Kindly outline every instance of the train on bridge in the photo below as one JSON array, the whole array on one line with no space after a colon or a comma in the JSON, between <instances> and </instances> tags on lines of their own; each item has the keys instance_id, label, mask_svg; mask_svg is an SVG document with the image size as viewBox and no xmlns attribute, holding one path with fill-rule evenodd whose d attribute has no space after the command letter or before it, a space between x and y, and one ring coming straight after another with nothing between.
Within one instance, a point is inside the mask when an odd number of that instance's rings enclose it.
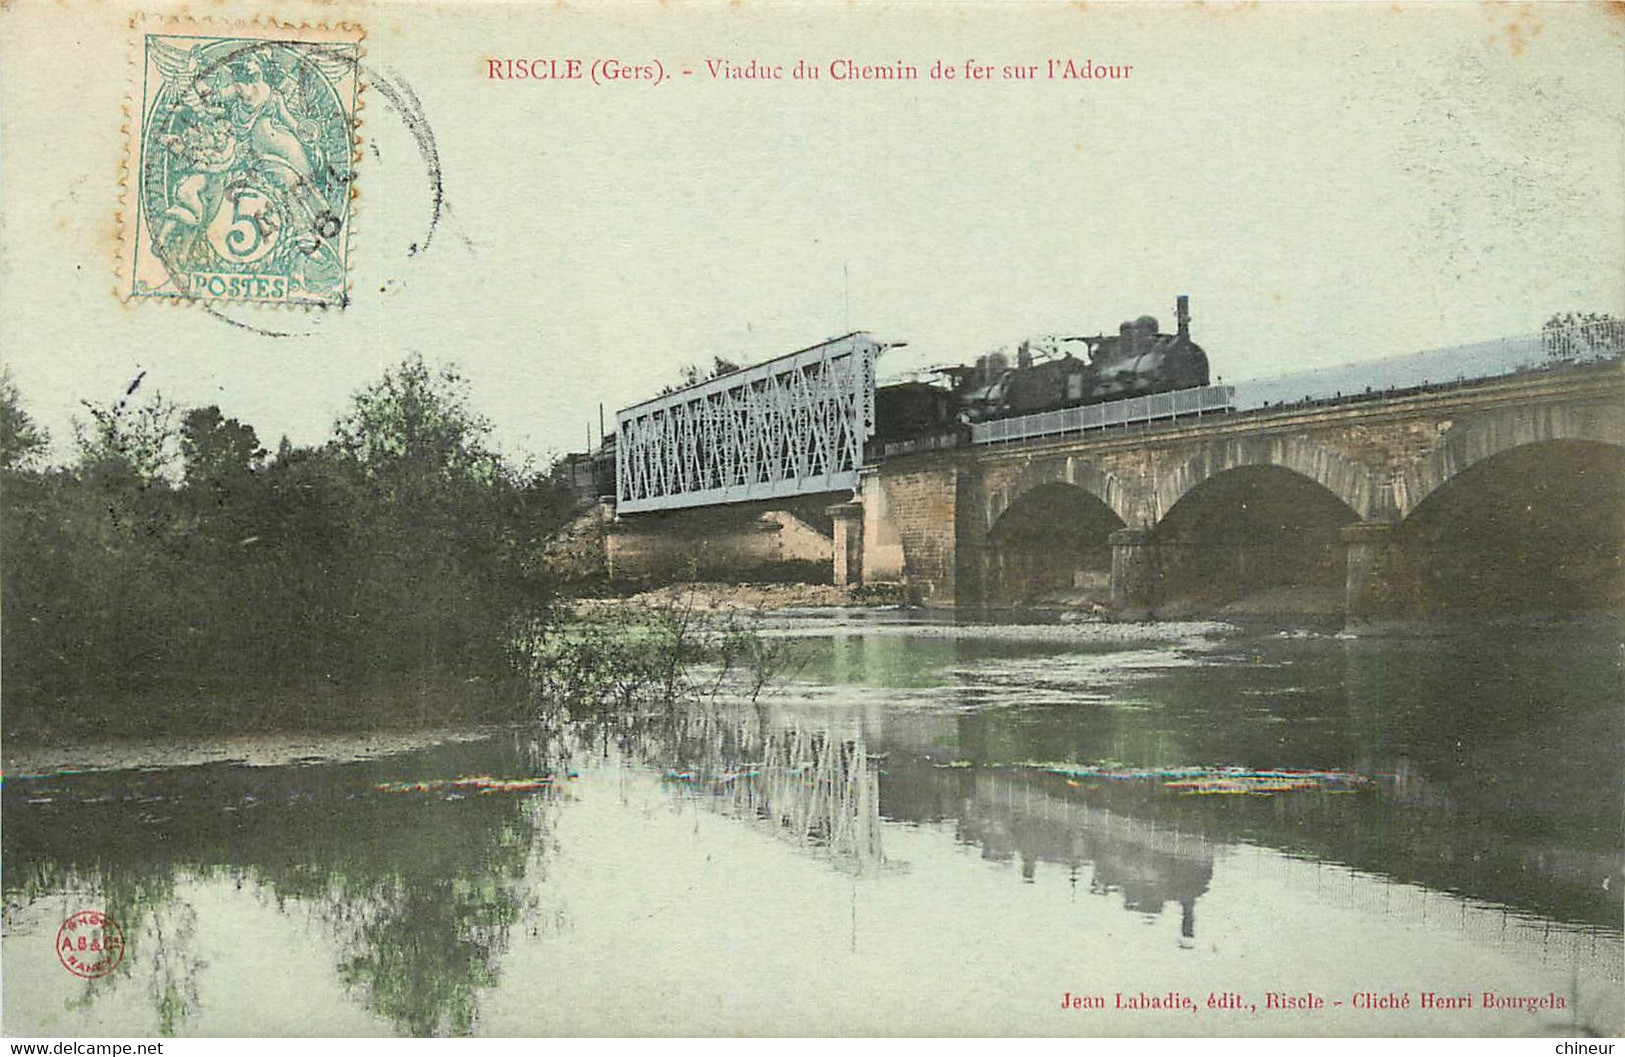
<instances>
[{"instance_id":1,"label":"train on bridge","mask_svg":"<svg viewBox=\"0 0 1625 1057\"><path fill-rule=\"evenodd\" d=\"M784 494L791 478L828 475L834 469L855 479L856 461L893 454L1120 425L1231 409L1229 391L1210 387L1208 356L1191 338L1188 297L1177 297L1175 332L1166 334L1149 314L1123 322L1115 335L1031 338L1018 345L1013 357L1002 351L980 356L974 363L933 369L939 380L874 386L873 358L886 347L861 334L849 335L734 374L722 375L623 411L619 427L594 460L599 493L616 495L625 509L696 505ZM869 409L842 429L852 450L835 452L827 436L792 424L848 419ZM639 476L630 490L619 476L630 468ZM831 390L832 369L845 380ZM630 461L625 451L629 440L638 452ZM805 474L808 466L820 466L822 474ZM825 490L810 482L801 492ZM868 392L845 392L854 385Z\"/></svg>"},{"instance_id":2,"label":"train on bridge","mask_svg":"<svg viewBox=\"0 0 1625 1057\"><path fill-rule=\"evenodd\" d=\"M1176 328L1173 334L1162 333L1158 321L1148 314L1122 323L1116 335L1035 338L1020 343L1013 362L1003 351L982 355L971 365L936 368L947 385L911 381L877 389L876 440L882 446L967 425L1205 387L1209 385L1209 365L1205 351L1190 338L1188 297L1181 295L1176 300Z\"/></svg>"}]
</instances>

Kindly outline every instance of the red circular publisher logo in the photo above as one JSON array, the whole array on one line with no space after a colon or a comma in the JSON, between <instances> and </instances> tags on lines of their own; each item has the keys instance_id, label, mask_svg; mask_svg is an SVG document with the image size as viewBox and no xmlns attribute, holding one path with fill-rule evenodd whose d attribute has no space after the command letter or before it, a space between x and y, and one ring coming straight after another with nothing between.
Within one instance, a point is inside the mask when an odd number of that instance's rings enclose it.
<instances>
[{"instance_id":1,"label":"red circular publisher logo","mask_svg":"<svg viewBox=\"0 0 1625 1057\"><path fill-rule=\"evenodd\" d=\"M85 979L94 979L109 975L120 963L124 955L125 941L122 930L116 922L105 914L94 911L81 911L65 919L58 931L56 942L56 952L63 966L69 971Z\"/></svg>"}]
</instances>

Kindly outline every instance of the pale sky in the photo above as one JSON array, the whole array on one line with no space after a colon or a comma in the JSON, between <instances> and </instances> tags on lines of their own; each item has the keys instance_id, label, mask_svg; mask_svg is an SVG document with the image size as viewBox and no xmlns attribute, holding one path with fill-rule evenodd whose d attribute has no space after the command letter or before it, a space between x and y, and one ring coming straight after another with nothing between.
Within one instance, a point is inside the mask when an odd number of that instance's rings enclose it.
<instances>
[{"instance_id":1,"label":"pale sky","mask_svg":"<svg viewBox=\"0 0 1625 1057\"><path fill-rule=\"evenodd\" d=\"M122 302L114 292L123 110L134 76L128 11L21 0L0 13L0 355L64 455L80 400L111 401L136 374L183 407L213 403L257 428L263 443L321 441L351 395L409 352L461 366L506 451L539 456L583 447L601 401L611 415L716 354L757 362L857 328L910 346L886 354L881 373L966 360L1038 333L1096 333L1148 312L1171 328L1175 294L1192 296L1193 334L1229 381L1534 331L1553 311L1625 311L1625 18L1598 5L1270 4L1254 7L1115 4L562 4L541 6L393 3L276 6L281 18L354 19L367 29L362 141L348 308L323 312L234 305L220 311L272 338L194 308ZM489 58L556 56L662 64L666 84L489 80ZM1133 66L1128 80L1004 82L1002 67L1057 59ZM417 96L439 160L446 207L431 240L429 170L397 107L403 89ZM820 81L713 81L706 59L793 65L799 57L825 71ZM830 62L915 65L917 82L833 82ZM964 80L967 60L996 67L989 81ZM937 58L961 72L951 83L928 78Z\"/></svg>"}]
</instances>

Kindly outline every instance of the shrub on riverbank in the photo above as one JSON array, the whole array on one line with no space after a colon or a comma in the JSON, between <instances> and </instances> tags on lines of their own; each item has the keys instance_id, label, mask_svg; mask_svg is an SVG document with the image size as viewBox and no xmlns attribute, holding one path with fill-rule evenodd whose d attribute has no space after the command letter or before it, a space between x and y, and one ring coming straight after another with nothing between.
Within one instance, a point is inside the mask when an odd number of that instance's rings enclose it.
<instances>
[{"instance_id":1,"label":"shrub on riverbank","mask_svg":"<svg viewBox=\"0 0 1625 1057\"><path fill-rule=\"evenodd\" d=\"M78 456L69 466L39 468L44 435L30 423L9 383L0 394L3 579L3 673L8 736L55 739L90 732L190 735L315 724L325 729L399 723L419 707L418 690L463 685L483 710L504 711L492 688L518 677L513 650L517 630L546 616L553 593L539 558L544 537L574 513L574 497L560 481L506 463L489 444L490 424L471 410L456 373L431 369L414 356L357 396L324 445L265 452L253 428L209 407L185 412L141 391L142 378L112 405L86 405L90 418L78 431Z\"/></svg>"},{"instance_id":2,"label":"shrub on riverbank","mask_svg":"<svg viewBox=\"0 0 1625 1057\"><path fill-rule=\"evenodd\" d=\"M753 699L785 663L782 644L762 637L749 616L705 614L689 602L661 604L628 604L594 609L569 619L536 623L523 640L533 690L542 709L561 708L571 715L629 709L641 705L670 703L686 697L714 695L725 685Z\"/></svg>"}]
</instances>

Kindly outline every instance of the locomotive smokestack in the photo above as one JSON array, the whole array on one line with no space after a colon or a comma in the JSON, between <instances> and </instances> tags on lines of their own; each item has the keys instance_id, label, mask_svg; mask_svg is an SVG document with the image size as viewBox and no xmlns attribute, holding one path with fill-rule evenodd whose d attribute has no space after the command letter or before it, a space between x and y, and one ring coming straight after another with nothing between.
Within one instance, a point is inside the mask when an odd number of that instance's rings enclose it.
<instances>
[{"instance_id":1,"label":"locomotive smokestack","mask_svg":"<svg viewBox=\"0 0 1625 1057\"><path fill-rule=\"evenodd\" d=\"M1189 299L1187 295L1177 295L1176 302L1177 334L1182 339L1189 340L1189 314L1188 303Z\"/></svg>"}]
</instances>

